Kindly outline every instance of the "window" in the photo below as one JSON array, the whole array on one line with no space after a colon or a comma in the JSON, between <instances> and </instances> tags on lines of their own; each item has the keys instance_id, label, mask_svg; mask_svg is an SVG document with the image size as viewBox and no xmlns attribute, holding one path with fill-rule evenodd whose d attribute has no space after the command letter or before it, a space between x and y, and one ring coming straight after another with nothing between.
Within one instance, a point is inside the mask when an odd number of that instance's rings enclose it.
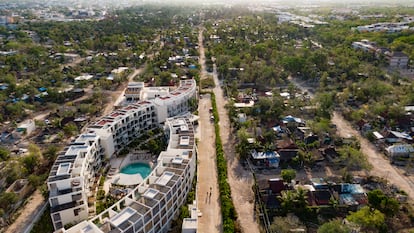
<instances>
[{"instance_id":1,"label":"window","mask_svg":"<svg viewBox=\"0 0 414 233\"><path fill-rule=\"evenodd\" d=\"M78 208L74 210L74 215L77 216L78 216L81 211L81 208Z\"/></svg>"},{"instance_id":2,"label":"window","mask_svg":"<svg viewBox=\"0 0 414 233\"><path fill-rule=\"evenodd\" d=\"M53 215L53 219L54 221L58 221L61 220L60 214L58 213L54 214Z\"/></svg>"}]
</instances>

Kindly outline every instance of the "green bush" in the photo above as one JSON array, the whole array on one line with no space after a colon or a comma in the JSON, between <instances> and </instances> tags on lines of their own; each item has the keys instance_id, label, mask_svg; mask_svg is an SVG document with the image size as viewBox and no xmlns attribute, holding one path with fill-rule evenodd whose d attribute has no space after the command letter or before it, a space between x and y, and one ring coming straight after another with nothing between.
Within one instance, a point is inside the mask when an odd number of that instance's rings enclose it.
<instances>
[{"instance_id":1,"label":"green bush","mask_svg":"<svg viewBox=\"0 0 414 233\"><path fill-rule=\"evenodd\" d=\"M229 183L227 181L227 164L225 159L224 154L222 143L220 135L219 121L219 117L217 109L215 96L214 93L211 93L211 97L213 110L214 122L216 138L216 157L217 163L218 179L220 194L221 209L222 213L223 227L223 232L228 233L239 232L236 226L237 216L231 197L231 191Z\"/></svg>"},{"instance_id":2,"label":"green bush","mask_svg":"<svg viewBox=\"0 0 414 233\"><path fill-rule=\"evenodd\" d=\"M100 200L104 199L105 195L105 191L103 190L98 190L96 199L99 200Z\"/></svg>"}]
</instances>

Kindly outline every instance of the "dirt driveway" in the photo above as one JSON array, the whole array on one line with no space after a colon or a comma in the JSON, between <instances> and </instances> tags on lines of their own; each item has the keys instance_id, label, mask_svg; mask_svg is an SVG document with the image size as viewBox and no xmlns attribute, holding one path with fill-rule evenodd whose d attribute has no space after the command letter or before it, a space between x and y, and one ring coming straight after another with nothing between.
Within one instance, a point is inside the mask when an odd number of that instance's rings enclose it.
<instances>
[{"instance_id":1,"label":"dirt driveway","mask_svg":"<svg viewBox=\"0 0 414 233\"><path fill-rule=\"evenodd\" d=\"M45 200L40 191L36 190L31 196L27 204L21 209L21 213L15 221L6 229L5 233L11 233L24 232L26 229L31 223L31 222L36 215L42 208L44 204Z\"/></svg>"}]
</instances>

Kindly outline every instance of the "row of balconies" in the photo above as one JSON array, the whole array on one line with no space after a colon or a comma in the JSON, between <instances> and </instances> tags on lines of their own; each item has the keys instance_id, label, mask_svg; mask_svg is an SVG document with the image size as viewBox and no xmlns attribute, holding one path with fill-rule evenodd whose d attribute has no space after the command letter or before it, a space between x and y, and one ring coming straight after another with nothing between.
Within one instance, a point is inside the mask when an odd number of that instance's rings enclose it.
<instances>
[{"instance_id":1,"label":"row of balconies","mask_svg":"<svg viewBox=\"0 0 414 233\"><path fill-rule=\"evenodd\" d=\"M85 204L83 200L77 200L79 201L74 201L67 203L54 206L51 206L51 213L59 212L63 210L75 208L75 207L80 206Z\"/></svg>"}]
</instances>

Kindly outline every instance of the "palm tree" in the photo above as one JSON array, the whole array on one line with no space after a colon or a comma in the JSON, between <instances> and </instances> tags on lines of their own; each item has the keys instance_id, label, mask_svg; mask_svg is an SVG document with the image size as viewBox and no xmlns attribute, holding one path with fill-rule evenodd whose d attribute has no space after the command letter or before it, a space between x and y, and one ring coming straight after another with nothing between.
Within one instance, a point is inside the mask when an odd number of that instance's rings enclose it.
<instances>
[{"instance_id":1,"label":"palm tree","mask_svg":"<svg viewBox=\"0 0 414 233\"><path fill-rule=\"evenodd\" d=\"M307 198L307 193L308 191L302 188L298 188L296 191L295 198L295 208L299 210L302 210L307 207L308 203Z\"/></svg>"},{"instance_id":2,"label":"palm tree","mask_svg":"<svg viewBox=\"0 0 414 233\"><path fill-rule=\"evenodd\" d=\"M281 208L282 210L285 214L293 211L294 207L295 197L295 193L291 190L285 190L287 191L282 191L281 194L282 195L277 198L281 201Z\"/></svg>"}]
</instances>

